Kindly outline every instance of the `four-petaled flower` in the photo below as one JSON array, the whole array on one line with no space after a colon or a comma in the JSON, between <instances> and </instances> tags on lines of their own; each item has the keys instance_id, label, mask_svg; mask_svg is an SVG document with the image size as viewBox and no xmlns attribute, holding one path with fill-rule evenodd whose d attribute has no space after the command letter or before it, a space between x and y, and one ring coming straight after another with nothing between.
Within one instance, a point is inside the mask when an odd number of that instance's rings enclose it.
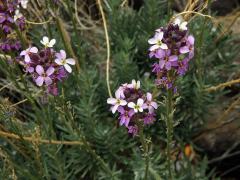
<instances>
[{"instance_id":1,"label":"four-petaled flower","mask_svg":"<svg viewBox=\"0 0 240 180\"><path fill-rule=\"evenodd\" d=\"M139 112L143 112L143 108L144 100L140 98L137 100L137 104L133 103L135 102L130 102L128 103L128 107L134 109L134 110L136 113Z\"/></svg>"},{"instance_id":2,"label":"four-petaled flower","mask_svg":"<svg viewBox=\"0 0 240 180\"><path fill-rule=\"evenodd\" d=\"M148 92L147 95L147 99L146 103L143 104L143 109L148 109L149 111L149 113L153 113L155 108L156 110L158 107L157 103L153 101L152 100L152 94Z\"/></svg>"},{"instance_id":3,"label":"four-petaled flower","mask_svg":"<svg viewBox=\"0 0 240 180\"><path fill-rule=\"evenodd\" d=\"M162 49L168 49L167 45L166 44L162 42L163 36L163 32L161 31L158 32L157 31L153 38L149 39L148 42L148 43L152 45L149 50L152 51L154 51L161 48Z\"/></svg>"},{"instance_id":4,"label":"four-petaled flower","mask_svg":"<svg viewBox=\"0 0 240 180\"><path fill-rule=\"evenodd\" d=\"M41 65L37 65L36 67L36 71L39 76L37 77L35 81L38 86L42 86L44 82L45 82L45 83L47 86L51 84L52 84L52 79L48 76L50 76L54 73L54 69L53 67L49 67L46 72L44 70L42 66Z\"/></svg>"},{"instance_id":5,"label":"four-petaled flower","mask_svg":"<svg viewBox=\"0 0 240 180\"><path fill-rule=\"evenodd\" d=\"M170 70L172 66L177 66L177 64L178 56L174 55L171 55L171 51L169 50L164 50L160 49L157 51L155 56L160 59L159 61L159 65L162 70L164 67L168 70Z\"/></svg>"},{"instance_id":6,"label":"four-petaled flower","mask_svg":"<svg viewBox=\"0 0 240 180\"><path fill-rule=\"evenodd\" d=\"M54 39L49 40L49 38L45 36L44 36L42 40L40 41L41 43L42 44L46 47L52 48L56 42L56 40Z\"/></svg>"},{"instance_id":7,"label":"four-petaled flower","mask_svg":"<svg viewBox=\"0 0 240 180\"><path fill-rule=\"evenodd\" d=\"M72 72L72 68L68 65L70 64L71 65L75 65L75 60L71 58L66 59L66 52L64 50L60 50L60 53L56 53L57 60L56 58L55 61L56 64L64 66L65 69L70 73Z\"/></svg>"},{"instance_id":8,"label":"four-petaled flower","mask_svg":"<svg viewBox=\"0 0 240 180\"><path fill-rule=\"evenodd\" d=\"M120 95L121 94L116 92L115 95L116 98L109 98L107 99L107 103L113 105L111 108L113 114L115 113L119 106L125 106L127 103L125 100L121 99Z\"/></svg>"},{"instance_id":9,"label":"four-petaled flower","mask_svg":"<svg viewBox=\"0 0 240 180\"><path fill-rule=\"evenodd\" d=\"M38 51L39 50L35 47L29 47L28 49L24 50L20 53L20 56L24 56L24 61L27 63L29 63L31 60L29 55L32 53L37 53Z\"/></svg>"},{"instance_id":10,"label":"four-petaled flower","mask_svg":"<svg viewBox=\"0 0 240 180\"><path fill-rule=\"evenodd\" d=\"M131 118L135 113L133 109L128 110L124 110L124 109L121 105L118 109L118 112L120 112L120 118L119 116L120 121L120 125L123 125L124 124L127 128L130 121Z\"/></svg>"}]
</instances>

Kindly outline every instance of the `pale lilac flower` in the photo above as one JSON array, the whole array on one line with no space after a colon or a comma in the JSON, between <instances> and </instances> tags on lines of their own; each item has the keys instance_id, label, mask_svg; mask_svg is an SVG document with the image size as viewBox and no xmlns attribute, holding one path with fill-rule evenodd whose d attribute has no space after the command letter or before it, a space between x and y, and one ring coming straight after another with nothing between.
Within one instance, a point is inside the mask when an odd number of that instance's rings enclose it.
<instances>
[{"instance_id":1,"label":"pale lilac flower","mask_svg":"<svg viewBox=\"0 0 240 180\"><path fill-rule=\"evenodd\" d=\"M190 34L187 38L186 46L181 47L179 51L181 54L189 53L189 57L190 59L193 58L194 54L194 44L195 40L193 36L191 35Z\"/></svg>"},{"instance_id":2,"label":"pale lilac flower","mask_svg":"<svg viewBox=\"0 0 240 180\"><path fill-rule=\"evenodd\" d=\"M140 81L132 80L132 83L127 85L128 88L136 89L136 90L140 88Z\"/></svg>"},{"instance_id":3,"label":"pale lilac flower","mask_svg":"<svg viewBox=\"0 0 240 180\"><path fill-rule=\"evenodd\" d=\"M143 104L143 109L148 109L149 111L149 113L153 113L155 108L156 110L158 107L157 103L153 101L152 100L152 94L148 92L147 95L147 99L146 103Z\"/></svg>"},{"instance_id":4,"label":"pale lilac flower","mask_svg":"<svg viewBox=\"0 0 240 180\"><path fill-rule=\"evenodd\" d=\"M111 108L113 114L115 113L119 106L123 106L127 105L127 102L125 100L121 99L120 94L121 93L115 92L115 97L117 98L109 98L107 99L107 103L113 105Z\"/></svg>"},{"instance_id":5,"label":"pale lilac flower","mask_svg":"<svg viewBox=\"0 0 240 180\"><path fill-rule=\"evenodd\" d=\"M154 51L160 48L163 49L168 49L167 45L166 44L162 42L163 37L163 33L161 30L160 32L156 32L153 38L149 39L148 42L148 43L152 45L149 50L152 51Z\"/></svg>"},{"instance_id":6,"label":"pale lilac flower","mask_svg":"<svg viewBox=\"0 0 240 180\"><path fill-rule=\"evenodd\" d=\"M160 59L159 61L159 65L162 70L164 67L168 70L170 70L172 66L177 66L177 64L178 56L174 55L171 55L171 51L169 50L161 50L161 49L157 51L156 56L156 57Z\"/></svg>"},{"instance_id":7,"label":"pale lilac flower","mask_svg":"<svg viewBox=\"0 0 240 180\"><path fill-rule=\"evenodd\" d=\"M42 86L44 82L45 82L45 83L47 86L51 84L52 84L52 79L48 76L50 76L54 73L54 69L53 67L49 67L46 72L44 70L42 66L41 65L37 65L36 67L36 71L38 74L39 75L35 81L38 86Z\"/></svg>"},{"instance_id":8,"label":"pale lilac flower","mask_svg":"<svg viewBox=\"0 0 240 180\"><path fill-rule=\"evenodd\" d=\"M143 112L143 108L144 100L140 98L137 100L137 104L133 103L135 102L130 102L128 103L128 107L134 109L135 113L139 112Z\"/></svg>"},{"instance_id":9,"label":"pale lilac flower","mask_svg":"<svg viewBox=\"0 0 240 180\"><path fill-rule=\"evenodd\" d=\"M64 68L65 68L67 72L71 73L72 72L72 68L68 65L70 64L71 65L75 65L75 60L71 58L66 59L66 52L64 50L60 50L60 53L56 53L57 60L56 58L55 61L56 64L64 66Z\"/></svg>"},{"instance_id":10,"label":"pale lilac flower","mask_svg":"<svg viewBox=\"0 0 240 180\"><path fill-rule=\"evenodd\" d=\"M120 118L119 116L120 122L121 127L123 124L127 127L128 127L128 125L132 116L135 114L133 109L128 110L124 110L124 109L121 105L118 109L118 112L120 112Z\"/></svg>"},{"instance_id":11,"label":"pale lilac flower","mask_svg":"<svg viewBox=\"0 0 240 180\"><path fill-rule=\"evenodd\" d=\"M56 40L54 39L49 40L49 38L45 36L44 36L42 40L40 41L41 43L42 44L46 47L52 48L56 42Z\"/></svg>"},{"instance_id":12,"label":"pale lilac flower","mask_svg":"<svg viewBox=\"0 0 240 180\"><path fill-rule=\"evenodd\" d=\"M38 51L39 50L35 47L29 47L28 49L24 50L20 53L20 56L24 56L24 61L27 63L29 63L31 60L29 55L32 53L37 53Z\"/></svg>"}]
</instances>

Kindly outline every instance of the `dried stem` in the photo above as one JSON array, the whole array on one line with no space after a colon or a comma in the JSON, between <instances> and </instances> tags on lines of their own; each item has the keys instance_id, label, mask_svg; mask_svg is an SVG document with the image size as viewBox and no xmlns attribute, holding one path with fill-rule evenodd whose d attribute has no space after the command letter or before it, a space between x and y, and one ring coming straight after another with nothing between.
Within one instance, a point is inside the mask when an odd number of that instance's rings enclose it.
<instances>
[{"instance_id":1,"label":"dried stem","mask_svg":"<svg viewBox=\"0 0 240 180\"><path fill-rule=\"evenodd\" d=\"M81 145L84 143L80 141L66 141L50 140L40 139L36 139L32 137L22 137L13 133L5 132L0 130L0 136L3 137L10 138L18 140L23 140L31 142L37 142L43 144L47 144L62 145L62 144L65 145Z\"/></svg>"},{"instance_id":2,"label":"dried stem","mask_svg":"<svg viewBox=\"0 0 240 180\"><path fill-rule=\"evenodd\" d=\"M111 89L110 88L109 76L109 72L110 56L110 46L109 37L108 33L107 24L104 12L102 7L101 0L97 0L98 6L99 4L99 9L102 17L104 29L106 41L107 47L107 53L106 68L106 79L108 91L110 97L112 97Z\"/></svg>"},{"instance_id":3,"label":"dried stem","mask_svg":"<svg viewBox=\"0 0 240 180\"><path fill-rule=\"evenodd\" d=\"M232 85L240 83L240 79L235 79L237 80L232 80L224 83L218 84L220 85L214 86L206 89L204 90L210 92L215 91L219 89L221 89L228 86L232 86Z\"/></svg>"}]
</instances>

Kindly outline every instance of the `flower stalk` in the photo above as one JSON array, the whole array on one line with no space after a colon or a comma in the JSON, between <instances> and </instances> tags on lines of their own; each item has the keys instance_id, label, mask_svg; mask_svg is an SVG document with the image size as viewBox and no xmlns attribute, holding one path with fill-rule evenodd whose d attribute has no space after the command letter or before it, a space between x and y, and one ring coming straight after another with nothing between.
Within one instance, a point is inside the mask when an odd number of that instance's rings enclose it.
<instances>
[{"instance_id":1,"label":"flower stalk","mask_svg":"<svg viewBox=\"0 0 240 180\"><path fill-rule=\"evenodd\" d=\"M168 89L167 91L166 108L166 117L167 135L167 161L168 175L168 179L171 180L173 179L172 167L171 156L171 148L173 132L173 99L172 101L173 95L173 91L172 89Z\"/></svg>"},{"instance_id":2,"label":"flower stalk","mask_svg":"<svg viewBox=\"0 0 240 180\"><path fill-rule=\"evenodd\" d=\"M145 161L145 171L144 180L147 180L148 179L149 163L149 148L147 140L144 135L143 130L144 127L142 123L140 126L139 124L139 135L141 143L143 148Z\"/></svg>"}]
</instances>

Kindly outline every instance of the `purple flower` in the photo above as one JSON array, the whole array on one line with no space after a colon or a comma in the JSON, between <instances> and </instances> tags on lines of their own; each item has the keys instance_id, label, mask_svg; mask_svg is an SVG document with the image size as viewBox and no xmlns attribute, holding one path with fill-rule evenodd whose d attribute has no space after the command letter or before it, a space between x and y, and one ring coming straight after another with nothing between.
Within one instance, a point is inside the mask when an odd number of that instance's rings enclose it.
<instances>
[{"instance_id":1,"label":"purple flower","mask_svg":"<svg viewBox=\"0 0 240 180\"><path fill-rule=\"evenodd\" d=\"M147 93L147 101L143 104L143 108L146 109L150 110L149 111L149 113L153 113L155 108L156 110L158 107L157 103L153 101L152 100L152 94L148 92Z\"/></svg>"},{"instance_id":2,"label":"purple flower","mask_svg":"<svg viewBox=\"0 0 240 180\"><path fill-rule=\"evenodd\" d=\"M161 48L162 49L168 49L168 46L164 43L162 42L163 36L163 32L159 31L160 32L156 32L153 38L152 38L148 40L148 43L152 45L149 50L152 51L154 51Z\"/></svg>"},{"instance_id":3,"label":"purple flower","mask_svg":"<svg viewBox=\"0 0 240 180\"><path fill-rule=\"evenodd\" d=\"M38 49L35 47L29 47L28 49L24 50L20 53L20 56L24 56L24 61L27 63L29 63L31 60L29 55L32 53L38 53Z\"/></svg>"},{"instance_id":4,"label":"purple flower","mask_svg":"<svg viewBox=\"0 0 240 180\"><path fill-rule=\"evenodd\" d=\"M177 62L178 58L176 55L171 55L171 51L169 50L161 50L161 49L157 51L156 56L156 57L160 59L159 62L160 67L162 70L165 66L166 70L170 70L172 66L177 66Z\"/></svg>"},{"instance_id":5,"label":"purple flower","mask_svg":"<svg viewBox=\"0 0 240 180\"><path fill-rule=\"evenodd\" d=\"M132 116L135 114L133 109L127 110L126 110L122 107L121 106L118 108L118 112L120 112L120 118L119 116L120 122L121 127L123 124L127 127L128 127L128 125Z\"/></svg>"},{"instance_id":6,"label":"purple flower","mask_svg":"<svg viewBox=\"0 0 240 180\"><path fill-rule=\"evenodd\" d=\"M189 57L190 59L193 58L194 54L194 44L195 40L193 36L191 35L190 34L187 38L186 46L181 47L179 51L181 54L189 53Z\"/></svg>"},{"instance_id":7,"label":"purple flower","mask_svg":"<svg viewBox=\"0 0 240 180\"><path fill-rule=\"evenodd\" d=\"M111 108L113 114L115 113L119 106L123 106L127 105L127 102L125 100L121 99L120 94L121 93L116 92L115 95L116 98L109 98L107 99L107 103L113 105Z\"/></svg>"},{"instance_id":8,"label":"purple flower","mask_svg":"<svg viewBox=\"0 0 240 180\"><path fill-rule=\"evenodd\" d=\"M54 69L53 67L49 67L46 72L44 70L42 66L41 65L37 65L36 70L37 74L39 75L36 79L35 81L38 86L42 86L44 82L45 82L45 83L47 86L51 84L52 84L52 79L48 76L50 76L54 73Z\"/></svg>"},{"instance_id":9,"label":"purple flower","mask_svg":"<svg viewBox=\"0 0 240 180\"><path fill-rule=\"evenodd\" d=\"M184 58L183 60L178 62L178 66L177 73L180 75L184 75L188 69L188 65L189 59L188 58Z\"/></svg>"},{"instance_id":10,"label":"purple flower","mask_svg":"<svg viewBox=\"0 0 240 180\"><path fill-rule=\"evenodd\" d=\"M163 76L162 78L158 79L155 81L156 85L159 85L167 88L168 89L172 88L173 84L172 83L167 77Z\"/></svg>"},{"instance_id":11,"label":"purple flower","mask_svg":"<svg viewBox=\"0 0 240 180\"><path fill-rule=\"evenodd\" d=\"M132 126L128 126L128 133L133 134L133 136L136 136L138 133L138 126L136 125Z\"/></svg>"},{"instance_id":12,"label":"purple flower","mask_svg":"<svg viewBox=\"0 0 240 180\"><path fill-rule=\"evenodd\" d=\"M156 119L155 118L155 114L153 113L148 113L144 118L144 124L152 124Z\"/></svg>"}]
</instances>

